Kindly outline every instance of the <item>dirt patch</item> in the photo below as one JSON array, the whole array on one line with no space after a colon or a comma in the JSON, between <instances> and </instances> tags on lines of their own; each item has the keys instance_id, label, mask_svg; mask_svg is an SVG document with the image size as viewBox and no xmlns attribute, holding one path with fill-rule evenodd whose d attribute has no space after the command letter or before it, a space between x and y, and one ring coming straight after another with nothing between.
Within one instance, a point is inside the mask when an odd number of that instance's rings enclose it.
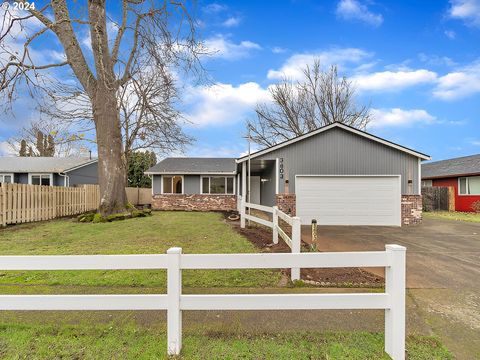
<instances>
[{"instance_id":1,"label":"dirt patch","mask_svg":"<svg viewBox=\"0 0 480 360\"><path fill-rule=\"evenodd\" d=\"M317 269L301 269L301 279L307 284L316 286L341 287L382 287L384 284L384 279L381 277L359 268L319 268ZM245 237L262 252L277 253L288 253L291 251L288 245L280 239L278 244L273 244L272 239L272 234L270 230L261 226L252 226L248 228L242 229L238 222L229 222L234 230ZM290 269L282 269L282 273L285 278L290 278ZM302 252L308 252L309 248L307 244L302 243Z\"/></svg>"}]
</instances>

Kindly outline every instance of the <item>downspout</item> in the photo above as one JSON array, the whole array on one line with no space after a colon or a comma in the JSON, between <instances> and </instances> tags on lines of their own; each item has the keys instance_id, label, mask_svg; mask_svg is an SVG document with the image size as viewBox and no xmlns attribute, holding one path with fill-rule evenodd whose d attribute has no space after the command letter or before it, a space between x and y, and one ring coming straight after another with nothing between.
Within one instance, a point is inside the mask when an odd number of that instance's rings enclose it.
<instances>
[{"instance_id":1,"label":"downspout","mask_svg":"<svg viewBox=\"0 0 480 360\"><path fill-rule=\"evenodd\" d=\"M64 178L64 187L69 187L69 176L65 173L57 173Z\"/></svg>"}]
</instances>

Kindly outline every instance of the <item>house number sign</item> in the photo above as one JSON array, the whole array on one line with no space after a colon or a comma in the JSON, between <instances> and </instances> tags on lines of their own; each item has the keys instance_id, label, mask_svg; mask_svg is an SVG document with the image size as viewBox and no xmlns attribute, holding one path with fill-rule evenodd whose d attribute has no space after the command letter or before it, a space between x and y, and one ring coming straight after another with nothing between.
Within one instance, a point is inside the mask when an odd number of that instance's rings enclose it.
<instances>
[{"instance_id":1,"label":"house number sign","mask_svg":"<svg viewBox=\"0 0 480 360\"><path fill-rule=\"evenodd\" d=\"M279 158L279 178L282 179L284 178L284 163L283 158Z\"/></svg>"}]
</instances>

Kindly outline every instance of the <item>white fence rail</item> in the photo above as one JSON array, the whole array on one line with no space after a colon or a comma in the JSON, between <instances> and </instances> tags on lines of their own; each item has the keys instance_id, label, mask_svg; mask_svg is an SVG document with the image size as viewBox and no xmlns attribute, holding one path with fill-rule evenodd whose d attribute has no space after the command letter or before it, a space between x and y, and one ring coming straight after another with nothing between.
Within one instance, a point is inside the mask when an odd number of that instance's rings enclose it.
<instances>
[{"instance_id":1,"label":"white fence rail","mask_svg":"<svg viewBox=\"0 0 480 360\"><path fill-rule=\"evenodd\" d=\"M269 207L251 203L247 203L242 201L241 204L240 214L241 218L241 227L245 229L246 221L244 220L249 220L271 228L272 228L273 238L273 243L278 244L278 237L280 236L290 248L293 254L301 253L301 221L299 217L292 217L278 209L278 206ZM246 208L254 209L272 214L272 222L247 213ZM279 218L291 226L292 232L291 238L289 237L279 224ZM291 280L300 280L300 268L291 268Z\"/></svg>"},{"instance_id":2,"label":"white fence rail","mask_svg":"<svg viewBox=\"0 0 480 360\"><path fill-rule=\"evenodd\" d=\"M168 353L172 355L179 354L182 346L182 310L272 310L347 309L385 309L385 351L395 360L404 360L405 353L405 247L394 245L386 245L386 251L363 252L285 254L212 254L198 255L182 254L182 248L170 248L165 255L108 255L64 256L0 256L0 270L30 270L161 269L167 269L167 294L135 295L0 295L0 310L167 310L168 346ZM182 295L182 269L213 269L282 268L286 266L295 268L362 267L386 267L386 293L318 294L274 294Z\"/></svg>"}]
</instances>

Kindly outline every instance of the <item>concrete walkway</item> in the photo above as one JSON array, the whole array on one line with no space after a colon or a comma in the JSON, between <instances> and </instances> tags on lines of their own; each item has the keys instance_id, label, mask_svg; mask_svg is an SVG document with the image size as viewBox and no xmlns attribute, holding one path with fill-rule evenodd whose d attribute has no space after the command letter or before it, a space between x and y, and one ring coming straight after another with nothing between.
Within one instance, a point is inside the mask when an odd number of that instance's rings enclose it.
<instances>
[{"instance_id":1,"label":"concrete walkway","mask_svg":"<svg viewBox=\"0 0 480 360\"><path fill-rule=\"evenodd\" d=\"M318 229L318 248L322 251L356 251L383 250L385 244L399 244L407 247L407 279L408 295L411 302L408 308L408 317L414 312L422 318L443 341L458 359L480 359L480 224L455 221L425 219L421 225L401 228L360 226L350 227L324 226ZM307 241L311 238L310 227L303 227L302 238ZM383 269L369 269L379 274L383 274Z\"/></svg>"}]
</instances>

